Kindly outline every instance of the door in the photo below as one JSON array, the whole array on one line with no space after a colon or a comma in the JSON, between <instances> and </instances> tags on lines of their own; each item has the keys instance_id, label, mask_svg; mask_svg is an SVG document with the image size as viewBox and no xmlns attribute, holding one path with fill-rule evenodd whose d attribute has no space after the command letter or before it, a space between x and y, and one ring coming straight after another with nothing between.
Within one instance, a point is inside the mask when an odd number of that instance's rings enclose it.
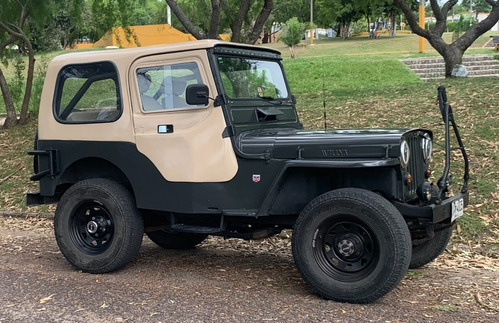
<instances>
[{"instance_id":1,"label":"door","mask_svg":"<svg viewBox=\"0 0 500 323\"><path fill-rule=\"evenodd\" d=\"M216 90L209 67L208 57L205 50L193 51L150 56L139 59L133 64L129 74L131 97L133 108L135 139L138 150L151 160L166 180L174 182L221 182L228 181L234 177L238 168L236 158L229 138L222 138L226 125L221 107L214 107L212 99L207 106L198 106L188 105L185 100L185 88L191 84L206 84L209 88L211 98L216 97Z\"/></svg>"}]
</instances>

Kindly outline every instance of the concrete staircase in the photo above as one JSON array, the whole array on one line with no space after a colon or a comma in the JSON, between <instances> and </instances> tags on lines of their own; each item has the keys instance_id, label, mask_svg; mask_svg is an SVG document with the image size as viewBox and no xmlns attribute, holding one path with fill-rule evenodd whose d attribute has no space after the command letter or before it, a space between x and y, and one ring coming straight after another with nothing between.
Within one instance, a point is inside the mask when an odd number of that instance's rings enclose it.
<instances>
[{"instance_id":1,"label":"concrete staircase","mask_svg":"<svg viewBox=\"0 0 500 323\"><path fill-rule=\"evenodd\" d=\"M429 81L433 80L444 79L445 73L445 66L444 59L440 57L430 57L428 58L421 58L401 60L405 65L416 73L424 81ZM475 55L473 56L464 56L462 65L465 65L469 73L467 77L474 77L499 76L499 60L492 57L494 56Z\"/></svg>"}]
</instances>

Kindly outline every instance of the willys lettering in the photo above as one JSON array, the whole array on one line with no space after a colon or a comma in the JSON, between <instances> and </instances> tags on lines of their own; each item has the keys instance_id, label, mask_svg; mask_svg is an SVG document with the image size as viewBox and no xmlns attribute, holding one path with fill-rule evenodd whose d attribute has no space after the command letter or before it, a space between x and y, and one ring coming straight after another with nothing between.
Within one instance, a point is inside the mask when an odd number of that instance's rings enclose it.
<instances>
[{"instance_id":1,"label":"willys lettering","mask_svg":"<svg viewBox=\"0 0 500 323\"><path fill-rule=\"evenodd\" d=\"M321 153L323 157L348 157L348 151L344 149L330 149L328 150L321 150Z\"/></svg>"}]
</instances>

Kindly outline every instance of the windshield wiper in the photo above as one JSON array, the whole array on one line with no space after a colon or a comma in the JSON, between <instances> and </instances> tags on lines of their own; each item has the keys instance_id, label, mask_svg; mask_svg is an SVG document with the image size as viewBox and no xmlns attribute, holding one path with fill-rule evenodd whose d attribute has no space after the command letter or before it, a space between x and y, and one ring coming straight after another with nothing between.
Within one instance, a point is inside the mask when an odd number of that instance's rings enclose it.
<instances>
[{"instance_id":1,"label":"windshield wiper","mask_svg":"<svg viewBox=\"0 0 500 323\"><path fill-rule=\"evenodd\" d=\"M282 105L283 103L282 101L276 100L276 98L268 96L260 96L256 98L258 98L263 100L274 105Z\"/></svg>"}]
</instances>

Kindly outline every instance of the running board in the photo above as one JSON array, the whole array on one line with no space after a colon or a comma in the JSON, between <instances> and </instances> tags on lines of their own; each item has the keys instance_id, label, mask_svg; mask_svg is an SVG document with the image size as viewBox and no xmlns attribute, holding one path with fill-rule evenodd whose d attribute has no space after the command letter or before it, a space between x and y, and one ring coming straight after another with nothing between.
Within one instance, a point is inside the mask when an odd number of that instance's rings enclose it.
<instances>
[{"instance_id":1,"label":"running board","mask_svg":"<svg viewBox=\"0 0 500 323\"><path fill-rule=\"evenodd\" d=\"M170 229L177 232L190 233L206 234L211 235L220 233L224 232L218 227L211 227L201 226L189 225L179 224L175 224L170 226Z\"/></svg>"}]
</instances>

